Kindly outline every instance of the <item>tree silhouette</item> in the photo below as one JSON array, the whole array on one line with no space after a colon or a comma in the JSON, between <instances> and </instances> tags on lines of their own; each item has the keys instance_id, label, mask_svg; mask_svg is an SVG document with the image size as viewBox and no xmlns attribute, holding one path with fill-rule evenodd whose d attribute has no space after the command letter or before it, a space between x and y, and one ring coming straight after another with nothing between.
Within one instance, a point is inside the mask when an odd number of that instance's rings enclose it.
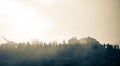
<instances>
[{"instance_id":1,"label":"tree silhouette","mask_svg":"<svg viewBox=\"0 0 120 66\"><path fill-rule=\"evenodd\" d=\"M48 43L48 44L44 42L40 42L37 40L31 41L33 42L21 43L13 43L9 44L8 42L0 45L0 66L120 66L120 54L119 45L105 44L100 44L96 39L89 37L81 39L78 39L74 37L74 38L69 39L67 44L64 40L62 44L58 43L55 41Z\"/></svg>"}]
</instances>

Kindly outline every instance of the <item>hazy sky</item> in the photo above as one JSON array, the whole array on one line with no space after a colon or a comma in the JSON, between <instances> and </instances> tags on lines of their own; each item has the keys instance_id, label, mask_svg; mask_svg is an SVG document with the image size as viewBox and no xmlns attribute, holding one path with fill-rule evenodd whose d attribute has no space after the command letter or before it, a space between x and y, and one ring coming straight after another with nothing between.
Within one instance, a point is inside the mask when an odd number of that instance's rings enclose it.
<instances>
[{"instance_id":1,"label":"hazy sky","mask_svg":"<svg viewBox=\"0 0 120 66\"><path fill-rule=\"evenodd\" d=\"M101 42L103 43L103 42L116 44L120 44L120 0L0 0L0 36L3 36L11 40L18 41L24 41L34 39L38 39L46 41L54 40L61 41L65 39L69 39L70 37L75 36L78 38L80 38L90 36L95 38ZM2 43L2 37L0 40L1 40Z\"/></svg>"}]
</instances>

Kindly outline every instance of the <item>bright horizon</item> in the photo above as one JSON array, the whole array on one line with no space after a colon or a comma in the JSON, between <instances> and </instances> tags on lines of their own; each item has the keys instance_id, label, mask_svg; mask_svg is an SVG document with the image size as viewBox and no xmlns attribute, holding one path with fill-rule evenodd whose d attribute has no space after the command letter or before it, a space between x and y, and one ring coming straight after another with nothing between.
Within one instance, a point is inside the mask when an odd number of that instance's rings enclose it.
<instances>
[{"instance_id":1,"label":"bright horizon","mask_svg":"<svg viewBox=\"0 0 120 66\"><path fill-rule=\"evenodd\" d=\"M59 42L62 42L63 40L67 40L72 37L82 38L90 36L96 39L102 43L109 43L116 44L120 44L120 1L118 0L0 0L0 43L4 41L2 38L2 36L12 41L18 42L29 41L35 39L41 40L46 42L55 40Z\"/></svg>"}]
</instances>

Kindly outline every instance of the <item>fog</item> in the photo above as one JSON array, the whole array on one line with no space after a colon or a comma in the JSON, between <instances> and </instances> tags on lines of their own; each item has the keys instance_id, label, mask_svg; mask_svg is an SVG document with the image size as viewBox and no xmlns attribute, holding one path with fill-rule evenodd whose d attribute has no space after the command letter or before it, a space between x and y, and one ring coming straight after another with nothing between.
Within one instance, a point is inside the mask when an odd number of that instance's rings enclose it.
<instances>
[{"instance_id":1,"label":"fog","mask_svg":"<svg viewBox=\"0 0 120 66\"><path fill-rule=\"evenodd\" d=\"M58 43L55 41L48 44L44 42L34 41L26 43L19 43L19 44L12 42L8 42L1 45L0 46L0 66L118 66L120 65L119 60L120 62L120 52L119 47L118 45L106 44L100 44L96 39L89 37L81 39L76 39L75 37L68 39L68 43L64 42L62 43Z\"/></svg>"},{"instance_id":2,"label":"fog","mask_svg":"<svg viewBox=\"0 0 120 66\"><path fill-rule=\"evenodd\" d=\"M90 36L94 37L100 41L101 43L106 42L104 43L119 44L120 42L120 25L120 1L118 0L0 0L0 36L4 36L11 40L17 41L17 42L21 41L25 41L33 39L39 39L47 42L52 40L56 40L60 42L64 39L68 39L73 36L77 36L79 38Z\"/></svg>"}]
</instances>

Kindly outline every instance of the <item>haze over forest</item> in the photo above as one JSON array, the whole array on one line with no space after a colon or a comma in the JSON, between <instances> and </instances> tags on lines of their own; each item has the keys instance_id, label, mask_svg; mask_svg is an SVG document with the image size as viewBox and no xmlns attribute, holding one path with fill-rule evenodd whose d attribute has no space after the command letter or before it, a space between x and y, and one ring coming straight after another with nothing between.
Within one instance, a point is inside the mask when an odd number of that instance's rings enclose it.
<instances>
[{"instance_id":1,"label":"haze over forest","mask_svg":"<svg viewBox=\"0 0 120 66\"><path fill-rule=\"evenodd\" d=\"M25 43L17 43L19 44L9 41L6 43L0 45L0 66L120 66L120 52L119 45L104 44L100 44L96 39L90 37L84 38L79 40L74 37L70 39L69 40L67 44L65 41L61 44L60 42L59 44L56 42L52 42L48 44L44 42L40 42L35 40L30 43L29 42Z\"/></svg>"},{"instance_id":2,"label":"haze over forest","mask_svg":"<svg viewBox=\"0 0 120 66\"><path fill-rule=\"evenodd\" d=\"M59 42L60 42L65 39L66 40L72 37L76 36L77 38L81 38L89 36L93 37L100 41L102 43L120 44L120 0L0 0L0 38L0 42L4 42L4 41L1 37L5 37L10 40L18 42L22 41L26 41L34 39L37 39L48 42L49 41L56 40Z\"/></svg>"}]
</instances>

